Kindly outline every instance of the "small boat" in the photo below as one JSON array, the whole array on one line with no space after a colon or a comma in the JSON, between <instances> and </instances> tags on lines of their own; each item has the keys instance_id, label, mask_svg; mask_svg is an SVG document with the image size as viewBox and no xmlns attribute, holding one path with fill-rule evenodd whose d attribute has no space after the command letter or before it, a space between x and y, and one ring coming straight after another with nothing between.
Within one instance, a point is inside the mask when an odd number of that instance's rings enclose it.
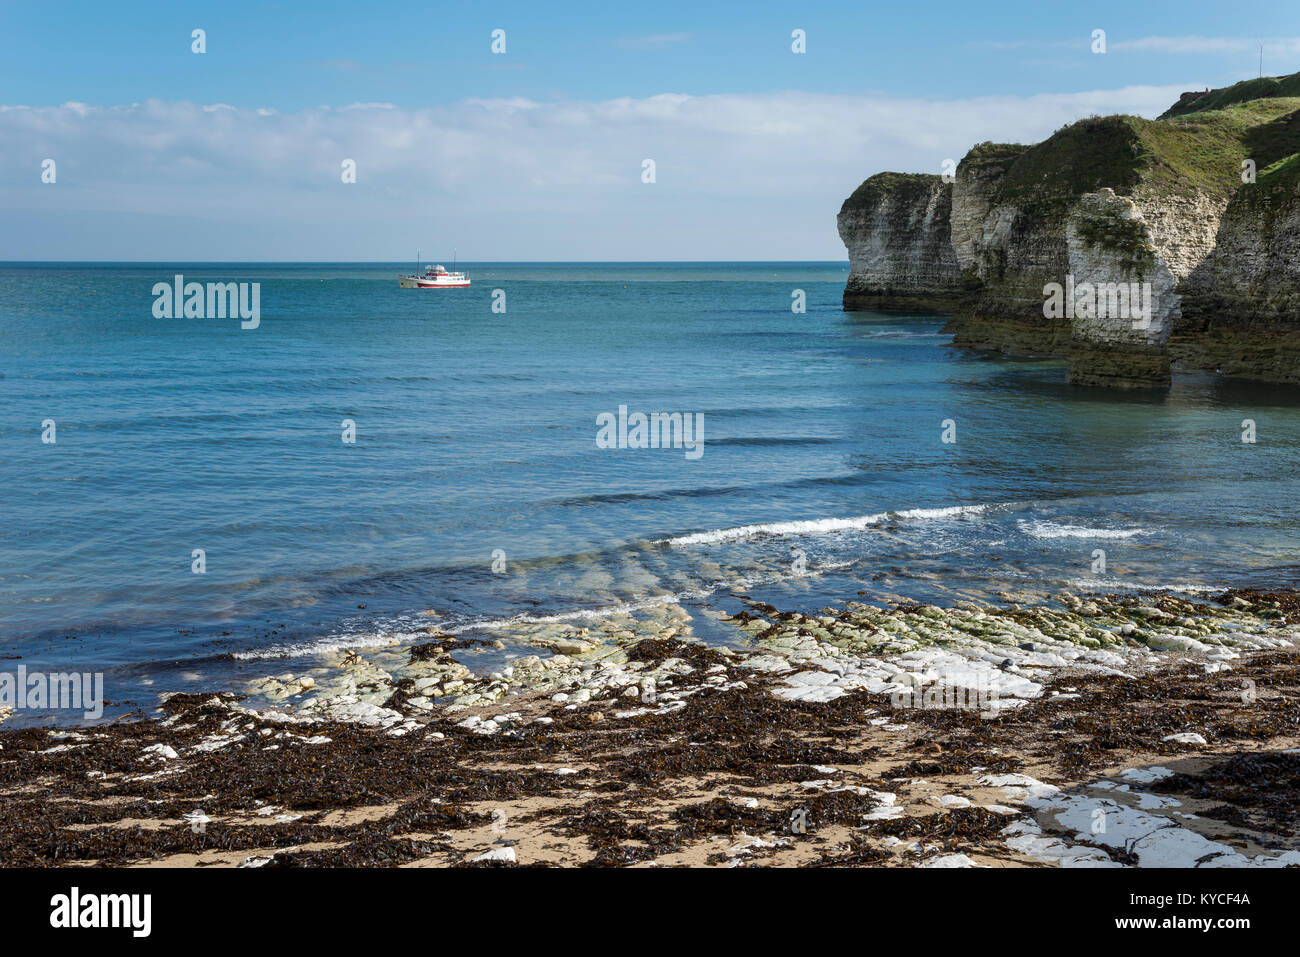
<instances>
[{"instance_id":1,"label":"small boat","mask_svg":"<svg viewBox=\"0 0 1300 957\"><path fill-rule=\"evenodd\" d=\"M465 273L454 271L448 271L442 264L427 266L423 274L419 273L419 265L417 257L416 273L412 274L399 276L399 288L420 288L467 287L472 283Z\"/></svg>"}]
</instances>

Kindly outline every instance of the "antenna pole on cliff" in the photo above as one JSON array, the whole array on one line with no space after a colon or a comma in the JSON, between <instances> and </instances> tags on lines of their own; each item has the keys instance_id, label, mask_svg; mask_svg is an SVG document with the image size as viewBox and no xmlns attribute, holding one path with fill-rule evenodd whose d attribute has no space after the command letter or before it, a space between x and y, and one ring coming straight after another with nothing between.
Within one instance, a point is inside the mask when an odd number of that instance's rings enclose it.
<instances>
[{"instance_id":1,"label":"antenna pole on cliff","mask_svg":"<svg viewBox=\"0 0 1300 957\"><path fill-rule=\"evenodd\" d=\"M1260 66L1259 75L1262 79L1263 67L1262 69L1263 57L1264 44L1261 40L1260 45Z\"/></svg>"}]
</instances>

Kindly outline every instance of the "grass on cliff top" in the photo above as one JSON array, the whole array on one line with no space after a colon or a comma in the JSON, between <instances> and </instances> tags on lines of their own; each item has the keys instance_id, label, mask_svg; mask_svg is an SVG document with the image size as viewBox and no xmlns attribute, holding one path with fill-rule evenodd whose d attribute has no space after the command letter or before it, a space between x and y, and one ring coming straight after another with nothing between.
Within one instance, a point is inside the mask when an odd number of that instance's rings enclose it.
<instances>
[{"instance_id":1,"label":"grass on cliff top","mask_svg":"<svg viewBox=\"0 0 1300 957\"><path fill-rule=\"evenodd\" d=\"M1197 113L1220 110L1233 105L1261 99L1283 97L1300 97L1300 73L1279 77L1266 77L1247 80L1225 88L1218 89L1185 104L1174 104L1159 119L1165 119Z\"/></svg>"},{"instance_id":2,"label":"grass on cliff top","mask_svg":"<svg viewBox=\"0 0 1300 957\"><path fill-rule=\"evenodd\" d=\"M1300 197L1300 152L1265 169L1259 170L1255 187L1242 187L1241 199L1249 203L1267 202L1277 209L1286 209Z\"/></svg>"},{"instance_id":3,"label":"grass on cliff top","mask_svg":"<svg viewBox=\"0 0 1300 957\"><path fill-rule=\"evenodd\" d=\"M1133 117L1109 116L1089 118L1062 128L1046 140L1027 150L1012 161L999 189L1000 200L1021 205L1052 206L1071 204L1081 194L1109 186L1121 193L1130 193L1140 179L1135 133L1130 121Z\"/></svg>"},{"instance_id":4,"label":"grass on cliff top","mask_svg":"<svg viewBox=\"0 0 1300 957\"><path fill-rule=\"evenodd\" d=\"M966 155L966 160L1013 159L1032 147L1030 145L1013 143L995 143L991 141L984 141L973 146Z\"/></svg>"},{"instance_id":5,"label":"grass on cliff top","mask_svg":"<svg viewBox=\"0 0 1300 957\"><path fill-rule=\"evenodd\" d=\"M1091 117L1063 127L1035 146L987 142L974 145L962 163L985 167L1000 166L1007 170L997 183L995 204L1014 204L1036 215L1063 215L1084 194L1108 187L1126 196L1188 197L1197 191L1224 203L1242 188L1242 161L1248 159L1255 161L1261 197L1292 197L1300 164L1291 161L1300 153L1300 74L1258 85L1240 84L1220 93L1236 95L1266 89L1268 96L1231 103L1216 109L1207 108L1212 98L1202 97L1203 108L1155 120L1129 115ZM868 178L845 203L845 207L877 205L897 190L919 197L943 182L939 175L886 172ZM1280 95L1295 85L1296 96Z\"/></svg>"},{"instance_id":6,"label":"grass on cliff top","mask_svg":"<svg viewBox=\"0 0 1300 957\"><path fill-rule=\"evenodd\" d=\"M1148 121L1134 118L1134 124L1144 148L1144 182L1160 193L1191 185L1216 198L1227 198L1241 186L1242 160L1253 159L1260 170L1300 151L1300 98L1276 98L1243 103L1221 110L1202 112L1170 120Z\"/></svg>"},{"instance_id":7,"label":"grass on cliff top","mask_svg":"<svg viewBox=\"0 0 1300 957\"><path fill-rule=\"evenodd\" d=\"M879 202L886 194L902 189L912 190L917 193L928 191L937 185L942 184L942 176L934 174L883 172L874 175L865 180L844 203L844 207L871 205Z\"/></svg>"},{"instance_id":8,"label":"grass on cliff top","mask_svg":"<svg viewBox=\"0 0 1300 957\"><path fill-rule=\"evenodd\" d=\"M1218 199L1228 199L1241 185L1241 161L1252 157L1260 170L1300 151L1300 98L1275 98L1238 104L1225 109L1154 121L1127 115L1088 118L1063 128L1013 161L1000 187L1000 200L1051 210L1072 204L1079 195L1108 186L1121 195L1130 195L1140 187L1160 195L1184 194L1190 189L1200 190Z\"/></svg>"}]
</instances>

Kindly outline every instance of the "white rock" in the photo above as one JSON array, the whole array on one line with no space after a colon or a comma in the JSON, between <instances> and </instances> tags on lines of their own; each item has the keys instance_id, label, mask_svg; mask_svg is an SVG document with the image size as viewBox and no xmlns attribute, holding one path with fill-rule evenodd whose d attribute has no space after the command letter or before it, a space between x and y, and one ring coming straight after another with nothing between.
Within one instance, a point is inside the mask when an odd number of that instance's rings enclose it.
<instances>
[{"instance_id":1,"label":"white rock","mask_svg":"<svg viewBox=\"0 0 1300 957\"><path fill-rule=\"evenodd\" d=\"M1149 769L1127 769L1118 774L1122 779L1139 784L1146 784L1172 776L1176 772L1161 766L1156 766Z\"/></svg>"},{"instance_id":2,"label":"white rock","mask_svg":"<svg viewBox=\"0 0 1300 957\"><path fill-rule=\"evenodd\" d=\"M1190 745L1205 745L1209 742L1201 735L1190 731L1166 736L1162 740L1164 741Z\"/></svg>"},{"instance_id":3,"label":"white rock","mask_svg":"<svg viewBox=\"0 0 1300 957\"><path fill-rule=\"evenodd\" d=\"M901 807L887 806L882 806L873 809L863 814L862 818L869 821L897 819L905 814L905 809Z\"/></svg>"},{"instance_id":4,"label":"white rock","mask_svg":"<svg viewBox=\"0 0 1300 957\"><path fill-rule=\"evenodd\" d=\"M504 862L515 863L517 859L515 850L513 846L508 846L502 848L494 849L471 859L471 862L488 861L500 861Z\"/></svg>"}]
</instances>

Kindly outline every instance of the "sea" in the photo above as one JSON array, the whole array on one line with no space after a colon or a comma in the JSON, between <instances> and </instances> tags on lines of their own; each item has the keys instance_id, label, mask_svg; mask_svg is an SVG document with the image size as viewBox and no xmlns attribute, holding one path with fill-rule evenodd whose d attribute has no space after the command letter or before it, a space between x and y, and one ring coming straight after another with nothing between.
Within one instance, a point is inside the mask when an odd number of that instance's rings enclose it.
<instances>
[{"instance_id":1,"label":"sea","mask_svg":"<svg viewBox=\"0 0 1300 957\"><path fill-rule=\"evenodd\" d=\"M0 668L103 673L112 712L150 704L159 690L208 691L296 668L327 650L420 640L429 625L468 637L508 636L512 622L568 621L677 603L692 611L739 609L748 600L806 612L842 602L1052 602L1060 592L1214 594L1228 587L1294 586L1300 578L1300 516L1296 508L1300 389L1182 373L1168 392L1117 392L1070 386L1061 360L995 358L953 348L944 316L842 311L847 262L538 263L458 263L473 279L470 288L399 290L404 263L0 263ZM258 321L170 314L158 304L180 275L185 283L257 283ZM744 637L701 614L697 636L720 643ZM639 447L638 416L654 424L660 447Z\"/></svg>"}]
</instances>

